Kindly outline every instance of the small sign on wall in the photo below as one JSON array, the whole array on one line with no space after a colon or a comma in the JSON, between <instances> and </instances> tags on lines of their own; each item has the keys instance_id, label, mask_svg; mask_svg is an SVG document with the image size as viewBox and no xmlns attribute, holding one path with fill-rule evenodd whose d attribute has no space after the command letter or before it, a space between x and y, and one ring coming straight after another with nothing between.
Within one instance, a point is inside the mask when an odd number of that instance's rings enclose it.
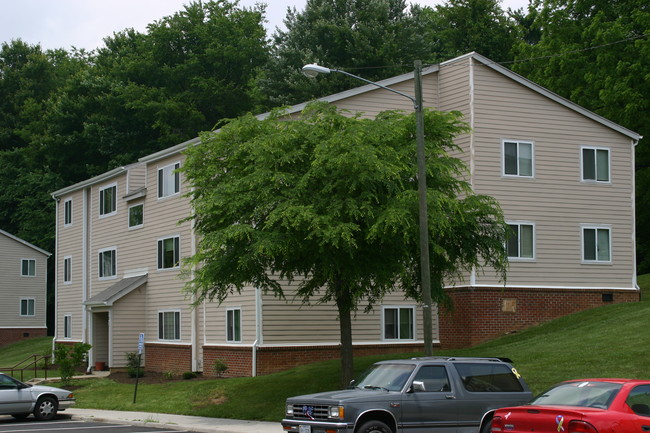
<instances>
[{"instance_id":1,"label":"small sign on wall","mask_svg":"<svg viewBox=\"0 0 650 433\"><path fill-rule=\"evenodd\" d=\"M502 302L502 312L509 313L516 313L517 307L517 299L513 299L511 298L509 299L503 299Z\"/></svg>"}]
</instances>

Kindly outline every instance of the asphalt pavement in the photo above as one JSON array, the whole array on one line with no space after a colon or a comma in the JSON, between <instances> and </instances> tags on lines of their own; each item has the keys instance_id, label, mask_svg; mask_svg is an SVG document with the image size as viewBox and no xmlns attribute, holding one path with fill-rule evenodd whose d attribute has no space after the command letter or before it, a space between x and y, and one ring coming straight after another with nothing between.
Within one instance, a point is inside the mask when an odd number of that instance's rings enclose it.
<instances>
[{"instance_id":1,"label":"asphalt pavement","mask_svg":"<svg viewBox=\"0 0 650 433\"><path fill-rule=\"evenodd\" d=\"M180 430L204 433L279 433L283 431L281 424L277 422L248 421L228 419L191 416L158 413L102 410L92 409L79 409L74 407L59 413L73 417L71 418L89 421L106 422Z\"/></svg>"}]
</instances>

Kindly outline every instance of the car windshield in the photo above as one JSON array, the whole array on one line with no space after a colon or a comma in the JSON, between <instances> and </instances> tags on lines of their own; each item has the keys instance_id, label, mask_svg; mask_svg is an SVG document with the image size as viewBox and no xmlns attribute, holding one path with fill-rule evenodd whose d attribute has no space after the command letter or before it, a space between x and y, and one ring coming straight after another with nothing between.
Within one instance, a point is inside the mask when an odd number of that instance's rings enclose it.
<instances>
[{"instance_id":1,"label":"car windshield","mask_svg":"<svg viewBox=\"0 0 650 433\"><path fill-rule=\"evenodd\" d=\"M353 384L355 387L363 389L384 389L390 391L398 391L403 388L407 380L413 371L415 366L411 364L375 364L363 373Z\"/></svg>"},{"instance_id":2,"label":"car windshield","mask_svg":"<svg viewBox=\"0 0 650 433\"><path fill-rule=\"evenodd\" d=\"M530 404L535 405L550 405L579 406L607 409L620 389L622 385L616 383L592 381L585 381L583 382L577 382L563 383L556 386L535 398Z\"/></svg>"}]
</instances>

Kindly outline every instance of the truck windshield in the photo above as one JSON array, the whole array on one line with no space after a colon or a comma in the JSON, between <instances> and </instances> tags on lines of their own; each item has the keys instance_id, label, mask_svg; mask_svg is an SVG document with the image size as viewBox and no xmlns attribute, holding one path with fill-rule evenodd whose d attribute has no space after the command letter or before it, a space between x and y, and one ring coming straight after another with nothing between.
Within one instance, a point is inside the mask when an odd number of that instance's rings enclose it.
<instances>
[{"instance_id":1,"label":"truck windshield","mask_svg":"<svg viewBox=\"0 0 650 433\"><path fill-rule=\"evenodd\" d=\"M390 391L400 391L403 387L416 366L409 364L375 364L363 373L353 384L356 387L362 389L384 389Z\"/></svg>"}]
</instances>

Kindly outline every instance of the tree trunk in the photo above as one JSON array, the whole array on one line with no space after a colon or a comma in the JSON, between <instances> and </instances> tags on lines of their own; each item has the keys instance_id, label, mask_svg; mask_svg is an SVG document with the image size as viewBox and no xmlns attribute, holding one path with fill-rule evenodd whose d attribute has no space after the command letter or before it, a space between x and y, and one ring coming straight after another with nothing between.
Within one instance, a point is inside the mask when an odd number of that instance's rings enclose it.
<instances>
[{"instance_id":1,"label":"tree trunk","mask_svg":"<svg viewBox=\"0 0 650 433\"><path fill-rule=\"evenodd\" d=\"M344 389L348 387L354 376L352 337L351 314L351 299L349 291L340 283L337 282L337 286L336 290L337 296L337 305L339 316L341 347L341 388Z\"/></svg>"}]
</instances>

